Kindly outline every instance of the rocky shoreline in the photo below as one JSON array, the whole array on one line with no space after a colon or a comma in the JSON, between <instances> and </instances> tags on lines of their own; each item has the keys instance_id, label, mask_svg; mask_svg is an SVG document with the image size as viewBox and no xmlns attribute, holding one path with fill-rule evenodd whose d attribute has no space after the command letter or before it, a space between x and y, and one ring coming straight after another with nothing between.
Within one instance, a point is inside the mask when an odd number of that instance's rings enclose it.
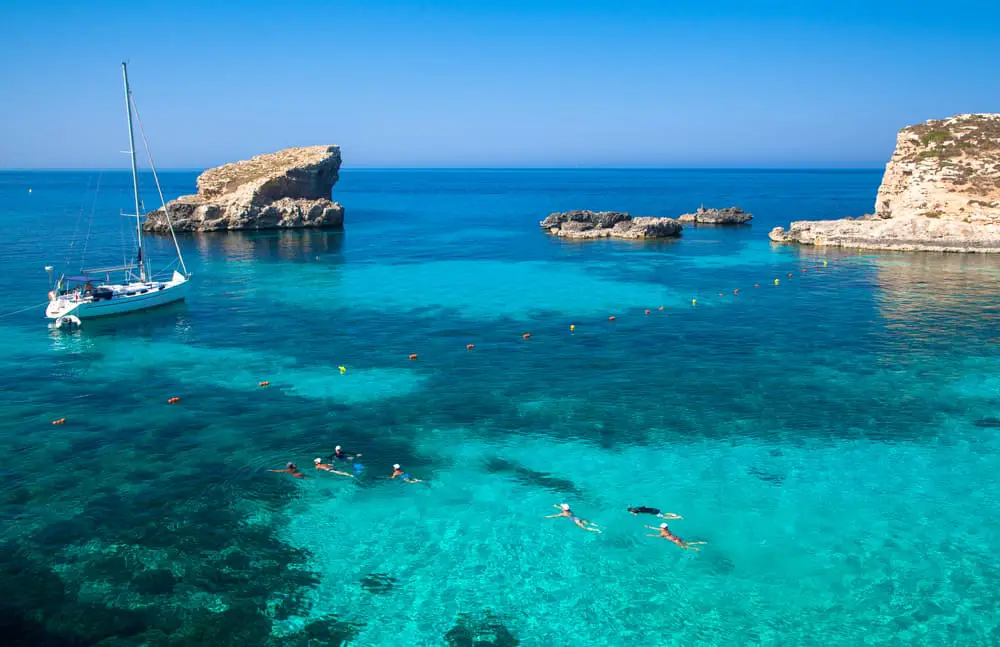
<instances>
[{"instance_id":1,"label":"rocky shoreline","mask_svg":"<svg viewBox=\"0 0 1000 647\"><path fill-rule=\"evenodd\" d=\"M788 228L776 227L768 235L773 242L877 250L1000 253L1000 114L966 114L904 128L898 133L895 151L887 166L876 198L875 213L857 218L823 221L794 221Z\"/></svg>"},{"instance_id":2,"label":"rocky shoreline","mask_svg":"<svg viewBox=\"0 0 1000 647\"><path fill-rule=\"evenodd\" d=\"M586 209L552 214L540 222L540 226L553 235L566 238L579 239L590 239L611 237L626 239L653 239L678 237L683 227L678 220L670 218L642 217L634 217L624 212L593 212Z\"/></svg>"},{"instance_id":3,"label":"rocky shoreline","mask_svg":"<svg viewBox=\"0 0 1000 647\"><path fill-rule=\"evenodd\" d=\"M167 205L174 230L181 232L307 228L339 228L343 226L344 208L331 200L332 189L339 178L341 156L339 146L326 145L287 149L210 169L201 174L197 180L198 193L170 201ZM162 208L146 214L145 231L155 233L168 233L169 225Z\"/></svg>"},{"instance_id":4,"label":"rocky shoreline","mask_svg":"<svg viewBox=\"0 0 1000 647\"><path fill-rule=\"evenodd\" d=\"M654 239L675 238L680 236L685 222L703 224L744 224L753 217L738 207L730 207L723 209L706 209L702 206L696 212L682 215L678 218L660 217L636 217L626 212L578 210L551 214L540 222L540 226L552 235L565 238L578 239L616 238L625 239Z\"/></svg>"},{"instance_id":5,"label":"rocky shoreline","mask_svg":"<svg viewBox=\"0 0 1000 647\"><path fill-rule=\"evenodd\" d=\"M678 217L678 220L683 223L705 224L716 225L740 225L748 223L752 220L753 216L737 206L720 209L711 208L707 209L702 205L693 213L684 214Z\"/></svg>"}]
</instances>

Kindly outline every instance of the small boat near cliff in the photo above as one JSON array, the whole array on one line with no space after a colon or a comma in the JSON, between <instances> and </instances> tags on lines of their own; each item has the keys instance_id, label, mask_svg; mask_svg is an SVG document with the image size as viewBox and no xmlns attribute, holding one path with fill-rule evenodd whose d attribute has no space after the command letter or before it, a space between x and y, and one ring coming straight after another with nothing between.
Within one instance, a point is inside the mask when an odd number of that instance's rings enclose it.
<instances>
[{"instance_id":1,"label":"small boat near cliff","mask_svg":"<svg viewBox=\"0 0 1000 647\"><path fill-rule=\"evenodd\" d=\"M183 300L189 288L191 275L188 273L172 226L170 230L177 256L175 264L158 274L154 274L144 253L142 223L143 206L139 196L139 185L133 127L133 111L138 123L160 199L166 211L166 205L138 113L130 90L126 65L123 61L122 68L129 138L135 214L122 213L123 217L135 218L136 243L133 260L121 266L85 269L78 275L61 275L53 282L53 267L49 266L45 268L49 274L50 290L46 316L61 325L63 322L79 324L82 319L136 312ZM166 216L169 223L169 212Z\"/></svg>"}]
</instances>

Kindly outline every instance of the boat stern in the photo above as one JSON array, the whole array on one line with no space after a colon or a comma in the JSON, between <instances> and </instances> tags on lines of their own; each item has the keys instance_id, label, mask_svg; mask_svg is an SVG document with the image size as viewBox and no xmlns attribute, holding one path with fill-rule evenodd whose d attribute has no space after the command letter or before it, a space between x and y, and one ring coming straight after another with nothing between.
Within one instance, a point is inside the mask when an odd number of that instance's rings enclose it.
<instances>
[{"instance_id":1,"label":"boat stern","mask_svg":"<svg viewBox=\"0 0 1000 647\"><path fill-rule=\"evenodd\" d=\"M79 306L79 302L74 302L61 298L56 298L49 302L45 313L47 318L53 319L57 319L72 313Z\"/></svg>"}]
</instances>

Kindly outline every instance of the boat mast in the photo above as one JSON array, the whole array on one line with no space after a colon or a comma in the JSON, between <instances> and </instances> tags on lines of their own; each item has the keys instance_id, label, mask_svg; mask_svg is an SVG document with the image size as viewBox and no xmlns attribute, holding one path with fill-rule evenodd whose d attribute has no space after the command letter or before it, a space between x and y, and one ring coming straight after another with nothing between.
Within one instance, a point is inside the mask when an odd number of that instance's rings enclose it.
<instances>
[{"instance_id":1,"label":"boat mast","mask_svg":"<svg viewBox=\"0 0 1000 647\"><path fill-rule=\"evenodd\" d=\"M140 279L143 283L148 279L145 267L146 260L143 256L143 249L140 210L139 188L133 131L129 84L127 74L126 63L122 61L122 66L130 148L130 154L134 193L136 228L138 247L138 262L140 274Z\"/></svg>"}]
</instances>

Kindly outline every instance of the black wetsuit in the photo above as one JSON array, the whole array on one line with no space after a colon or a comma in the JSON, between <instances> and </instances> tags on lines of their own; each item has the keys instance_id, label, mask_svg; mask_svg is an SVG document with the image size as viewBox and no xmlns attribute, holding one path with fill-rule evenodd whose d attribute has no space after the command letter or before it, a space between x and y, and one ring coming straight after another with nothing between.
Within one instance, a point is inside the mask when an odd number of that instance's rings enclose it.
<instances>
[{"instance_id":1,"label":"black wetsuit","mask_svg":"<svg viewBox=\"0 0 1000 647\"><path fill-rule=\"evenodd\" d=\"M660 515L661 511L655 508L643 506L638 507L632 507L628 508L628 512L635 514L645 514Z\"/></svg>"}]
</instances>

